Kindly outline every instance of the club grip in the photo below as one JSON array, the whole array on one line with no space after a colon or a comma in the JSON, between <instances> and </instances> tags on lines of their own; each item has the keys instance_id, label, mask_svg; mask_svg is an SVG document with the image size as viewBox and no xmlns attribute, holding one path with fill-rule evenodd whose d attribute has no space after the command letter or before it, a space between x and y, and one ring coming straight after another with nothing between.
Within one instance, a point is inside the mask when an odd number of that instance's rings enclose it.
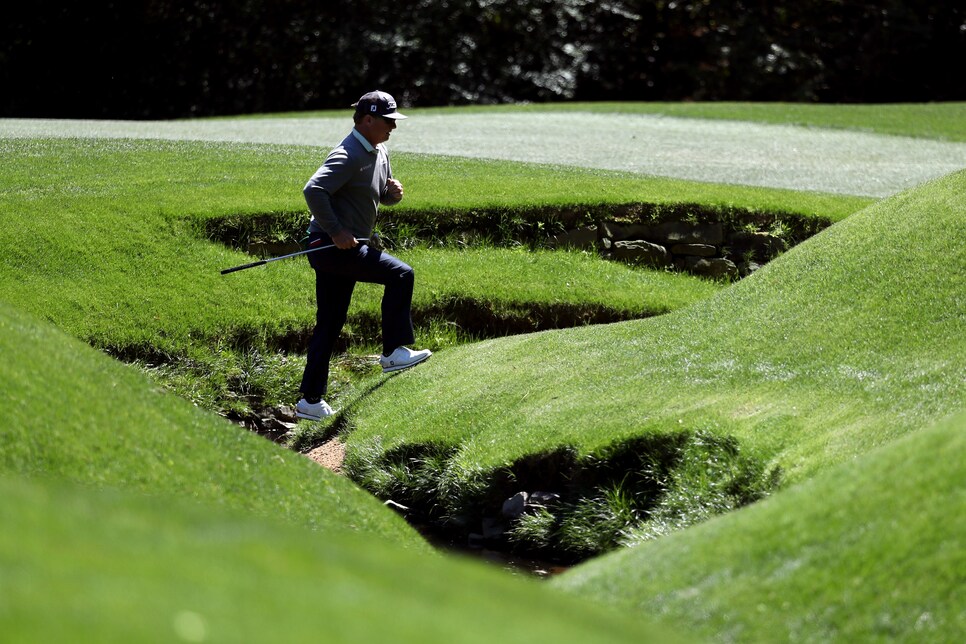
<instances>
[{"instance_id":1,"label":"club grip","mask_svg":"<svg viewBox=\"0 0 966 644\"><path fill-rule=\"evenodd\" d=\"M262 265L266 264L268 262L265 260L261 260L254 262L230 268L222 270L221 274L226 274Z\"/></svg>"}]
</instances>

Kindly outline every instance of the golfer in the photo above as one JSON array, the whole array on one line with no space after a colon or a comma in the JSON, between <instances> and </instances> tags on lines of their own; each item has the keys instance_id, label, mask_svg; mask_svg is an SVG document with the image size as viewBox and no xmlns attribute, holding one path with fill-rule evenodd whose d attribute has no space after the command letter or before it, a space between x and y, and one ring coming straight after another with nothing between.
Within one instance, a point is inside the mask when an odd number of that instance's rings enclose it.
<instances>
[{"instance_id":1,"label":"golfer","mask_svg":"<svg viewBox=\"0 0 966 644\"><path fill-rule=\"evenodd\" d=\"M381 91L364 94L355 104L354 128L337 147L330 152L324 163L310 179L303 190L311 215L308 244L312 247L333 244L334 248L306 254L316 275L317 321L309 347L296 412L299 418L314 420L333 414L333 409L322 399L326 394L331 354L346 319L354 287L357 282L376 283L385 286L382 302L382 328L383 354L379 360L384 373L406 369L431 357L430 350L412 351L404 345L415 342L411 311L414 277L414 270L402 261L363 242L372 236L379 205L395 205L403 199L403 186L392 174L388 152L384 145L399 120L407 117L398 112L393 96Z\"/></svg>"}]
</instances>

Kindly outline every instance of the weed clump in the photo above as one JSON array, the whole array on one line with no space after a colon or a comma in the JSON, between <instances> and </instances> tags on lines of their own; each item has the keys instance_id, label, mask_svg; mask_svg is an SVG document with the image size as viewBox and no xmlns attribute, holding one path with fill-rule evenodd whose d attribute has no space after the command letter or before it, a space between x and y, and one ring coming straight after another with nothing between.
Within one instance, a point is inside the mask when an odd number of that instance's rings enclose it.
<instances>
[{"instance_id":1,"label":"weed clump","mask_svg":"<svg viewBox=\"0 0 966 644\"><path fill-rule=\"evenodd\" d=\"M579 560L619 547L658 537L759 500L780 484L780 470L767 468L763 460L743 453L735 437L716 435L704 429L645 441L632 441L586 458L572 474L574 480L586 479L567 494L568 498L545 517L542 507L534 519L525 514L512 525L509 535L510 541L525 549L554 550L556 555Z\"/></svg>"},{"instance_id":2,"label":"weed clump","mask_svg":"<svg viewBox=\"0 0 966 644\"><path fill-rule=\"evenodd\" d=\"M409 509L423 521L447 522L453 517L452 504L445 501L445 487L442 474L456 453L456 448L439 445L407 445L384 451L380 442L376 442L349 452L344 465L347 476L379 498Z\"/></svg>"},{"instance_id":3,"label":"weed clump","mask_svg":"<svg viewBox=\"0 0 966 644\"><path fill-rule=\"evenodd\" d=\"M461 473L456 461L457 448L438 445L408 445L384 451L378 440L350 451L346 464L349 477L378 497L405 507L408 519L433 526L453 541L461 537L498 548L574 563L619 547L651 539L759 500L780 485L780 469L767 467L765 460L744 452L735 438L701 430L638 437L582 456L569 447L546 454L528 456L505 468L491 472ZM516 510L507 511L508 500L515 495L526 500Z\"/></svg>"}]
</instances>

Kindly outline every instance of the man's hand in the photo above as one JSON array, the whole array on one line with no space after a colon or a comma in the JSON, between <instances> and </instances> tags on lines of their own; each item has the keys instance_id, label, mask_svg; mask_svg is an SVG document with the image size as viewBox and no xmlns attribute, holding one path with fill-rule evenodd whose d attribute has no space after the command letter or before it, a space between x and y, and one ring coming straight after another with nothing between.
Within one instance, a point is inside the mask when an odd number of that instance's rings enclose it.
<instances>
[{"instance_id":1,"label":"man's hand","mask_svg":"<svg viewBox=\"0 0 966 644\"><path fill-rule=\"evenodd\" d=\"M336 234L330 237L337 248L345 250L356 247L359 243L352 233L346 229L342 229Z\"/></svg>"},{"instance_id":2,"label":"man's hand","mask_svg":"<svg viewBox=\"0 0 966 644\"><path fill-rule=\"evenodd\" d=\"M392 201L400 201L403 197L403 187L400 181L390 177L387 181L387 198Z\"/></svg>"}]
</instances>

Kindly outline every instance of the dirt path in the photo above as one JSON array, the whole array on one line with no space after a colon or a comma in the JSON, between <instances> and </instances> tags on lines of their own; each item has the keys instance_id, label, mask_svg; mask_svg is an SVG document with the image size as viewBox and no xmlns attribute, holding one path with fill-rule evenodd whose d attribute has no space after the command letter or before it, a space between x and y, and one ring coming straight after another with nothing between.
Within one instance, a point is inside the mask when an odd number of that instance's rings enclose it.
<instances>
[{"instance_id":1,"label":"dirt path","mask_svg":"<svg viewBox=\"0 0 966 644\"><path fill-rule=\"evenodd\" d=\"M308 452L306 455L312 460L322 466L336 473L341 474L346 451L345 445L337 436Z\"/></svg>"}]
</instances>

